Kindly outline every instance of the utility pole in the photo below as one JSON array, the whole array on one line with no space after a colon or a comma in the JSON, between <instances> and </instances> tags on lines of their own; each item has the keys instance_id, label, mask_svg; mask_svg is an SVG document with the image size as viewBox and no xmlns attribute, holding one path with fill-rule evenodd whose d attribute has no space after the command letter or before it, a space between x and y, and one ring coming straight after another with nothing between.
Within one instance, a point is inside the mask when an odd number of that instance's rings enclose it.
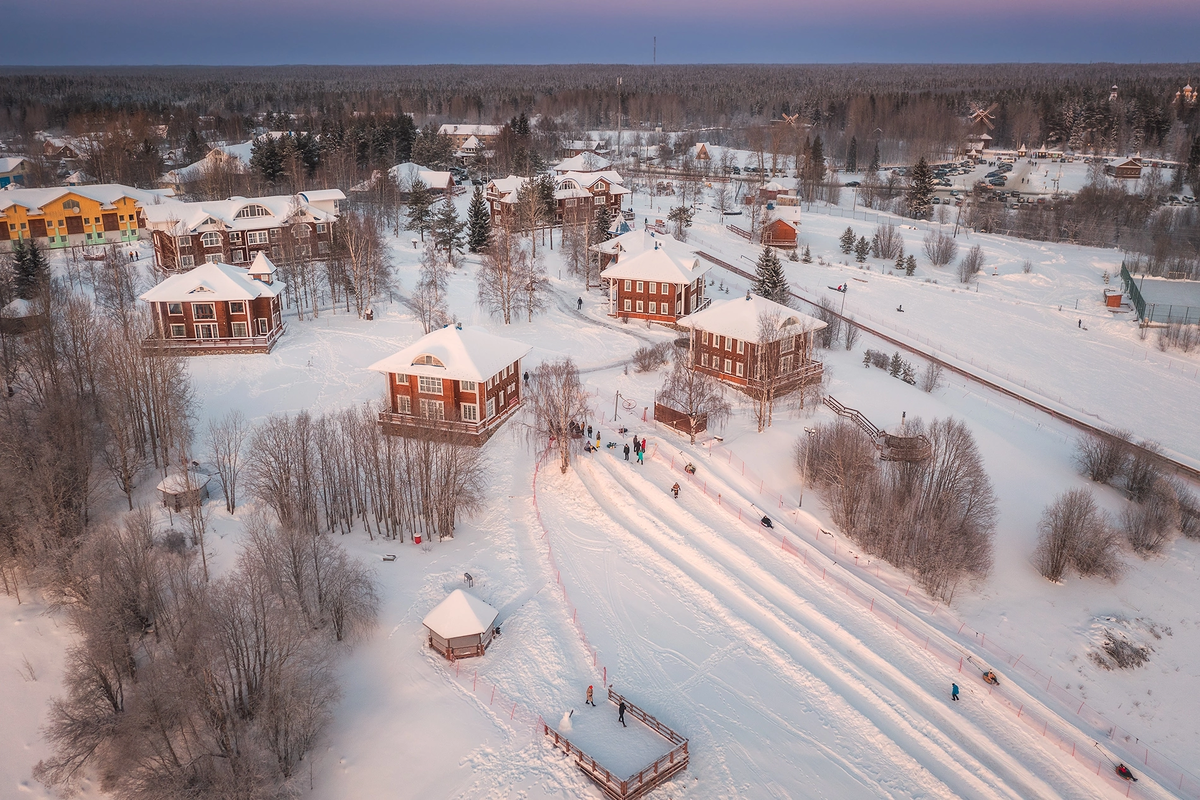
<instances>
[{"instance_id":1,"label":"utility pole","mask_svg":"<svg viewBox=\"0 0 1200 800\"><path fill-rule=\"evenodd\" d=\"M622 78L618 76L618 97L617 120L618 124L617 147L617 161L621 161L621 144L622 122Z\"/></svg>"}]
</instances>

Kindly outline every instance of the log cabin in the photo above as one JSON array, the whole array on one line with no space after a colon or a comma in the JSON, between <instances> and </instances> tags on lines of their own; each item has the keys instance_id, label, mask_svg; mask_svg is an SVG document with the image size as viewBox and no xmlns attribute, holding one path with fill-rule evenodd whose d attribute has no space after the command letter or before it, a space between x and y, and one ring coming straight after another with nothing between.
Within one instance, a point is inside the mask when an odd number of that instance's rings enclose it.
<instances>
[{"instance_id":1,"label":"log cabin","mask_svg":"<svg viewBox=\"0 0 1200 800\"><path fill-rule=\"evenodd\" d=\"M609 282L609 315L624 319L640 319L674 325L683 317L696 312L707 305L705 294L705 275L710 268L695 256L673 252L662 242L655 239L652 248L628 257L620 257L600 274L601 279Z\"/></svg>"}]
</instances>

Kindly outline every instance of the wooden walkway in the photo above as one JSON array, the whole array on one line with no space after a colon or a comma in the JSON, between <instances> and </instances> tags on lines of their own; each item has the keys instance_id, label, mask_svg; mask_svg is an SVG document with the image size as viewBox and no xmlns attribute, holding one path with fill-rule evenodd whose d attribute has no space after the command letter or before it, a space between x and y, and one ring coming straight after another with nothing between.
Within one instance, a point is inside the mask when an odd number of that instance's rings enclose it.
<instances>
[{"instance_id":1,"label":"wooden walkway","mask_svg":"<svg viewBox=\"0 0 1200 800\"><path fill-rule=\"evenodd\" d=\"M845 406L830 395L825 395L822 402L839 416L848 419L859 427L868 436L879 453L881 460L890 461L919 462L927 459L931 454L931 444L925 435L909 436L899 436L890 434L876 426L858 410Z\"/></svg>"}]
</instances>

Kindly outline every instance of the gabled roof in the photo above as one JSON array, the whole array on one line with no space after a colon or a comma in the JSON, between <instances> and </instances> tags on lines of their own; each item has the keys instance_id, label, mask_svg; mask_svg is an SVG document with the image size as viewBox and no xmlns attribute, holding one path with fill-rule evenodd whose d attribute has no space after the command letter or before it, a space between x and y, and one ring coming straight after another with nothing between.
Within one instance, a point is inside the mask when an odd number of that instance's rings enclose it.
<instances>
[{"instance_id":1,"label":"gabled roof","mask_svg":"<svg viewBox=\"0 0 1200 800\"><path fill-rule=\"evenodd\" d=\"M683 256L679 254L673 254L665 247L657 246L632 256L620 258L601 273L601 278L614 279L630 279L685 284L690 283L707 272L710 267L694 256Z\"/></svg>"},{"instance_id":2,"label":"gabled roof","mask_svg":"<svg viewBox=\"0 0 1200 800\"><path fill-rule=\"evenodd\" d=\"M515 204L520 190L529 182L530 178L512 175L505 177L493 179L487 184L486 191L493 191L499 195L499 201L508 204Z\"/></svg>"},{"instance_id":3,"label":"gabled roof","mask_svg":"<svg viewBox=\"0 0 1200 800\"><path fill-rule=\"evenodd\" d=\"M12 172L20 167L23 163L27 163L27 159L20 157L2 157L0 160L0 173Z\"/></svg>"},{"instance_id":4,"label":"gabled roof","mask_svg":"<svg viewBox=\"0 0 1200 800\"><path fill-rule=\"evenodd\" d=\"M410 374L456 380L486 381L506 367L527 355L533 348L522 343L499 337L477 327L461 328L454 326L447 326L427 334L394 354L371 365L369 370L386 373ZM423 356L431 356L436 363L426 364Z\"/></svg>"},{"instance_id":5,"label":"gabled roof","mask_svg":"<svg viewBox=\"0 0 1200 800\"><path fill-rule=\"evenodd\" d=\"M577 172L590 173L608 169L612 162L605 158L589 150L580 154L564 160L555 166L554 170L560 173Z\"/></svg>"},{"instance_id":6,"label":"gabled roof","mask_svg":"<svg viewBox=\"0 0 1200 800\"><path fill-rule=\"evenodd\" d=\"M193 233L207 224L233 230L255 230L280 226L293 219L303 217L306 221L319 222L336 221L338 217L336 213L322 209L304 199L306 195L330 194L331 199L345 199L340 190L324 190L317 192L253 198L235 197L221 201L187 202L172 200L145 207L144 212L148 225L173 235ZM243 209L254 205L261 206L267 210L268 214L238 218L237 214Z\"/></svg>"},{"instance_id":7,"label":"gabled roof","mask_svg":"<svg viewBox=\"0 0 1200 800\"><path fill-rule=\"evenodd\" d=\"M748 294L746 298L714 302L708 307L680 320L680 324L687 327L706 331L758 344L760 333L760 319L765 316L774 316L778 321L779 336L826 328L826 323L796 310L754 294Z\"/></svg>"},{"instance_id":8,"label":"gabled roof","mask_svg":"<svg viewBox=\"0 0 1200 800\"><path fill-rule=\"evenodd\" d=\"M249 300L261 297L274 297L282 293L285 287L283 283L267 284L249 277L249 270L222 263L205 263L187 272L171 276L141 295L140 299L150 302L216 301Z\"/></svg>"},{"instance_id":9,"label":"gabled roof","mask_svg":"<svg viewBox=\"0 0 1200 800\"><path fill-rule=\"evenodd\" d=\"M423 625L444 639L451 639L482 634L490 630L498 616L498 611L479 598L461 589L455 589L424 618Z\"/></svg>"},{"instance_id":10,"label":"gabled roof","mask_svg":"<svg viewBox=\"0 0 1200 800\"><path fill-rule=\"evenodd\" d=\"M593 249L601 253L617 255L621 258L628 258L654 248L656 246L663 247L683 258L693 252L669 234L657 234L653 231L647 229L631 231L593 246Z\"/></svg>"},{"instance_id":11,"label":"gabled roof","mask_svg":"<svg viewBox=\"0 0 1200 800\"><path fill-rule=\"evenodd\" d=\"M276 271L276 267L263 251L258 251L255 256L250 266L247 270L247 275L251 276L268 275L273 275Z\"/></svg>"},{"instance_id":12,"label":"gabled roof","mask_svg":"<svg viewBox=\"0 0 1200 800\"><path fill-rule=\"evenodd\" d=\"M98 184L85 186L9 189L0 194L0 213L12 206L21 206L36 214L41 213L43 209L70 194L89 199L99 203L104 210L115 210L114 203L124 197L137 201L144 209L173 195L170 190L141 190L118 184Z\"/></svg>"},{"instance_id":13,"label":"gabled roof","mask_svg":"<svg viewBox=\"0 0 1200 800\"><path fill-rule=\"evenodd\" d=\"M395 181L405 187L411 187L415 178L419 178L427 187L440 190L452 188L455 184L452 173L448 171L438 171L430 170L411 162L405 162L391 167L388 171L389 176Z\"/></svg>"}]
</instances>

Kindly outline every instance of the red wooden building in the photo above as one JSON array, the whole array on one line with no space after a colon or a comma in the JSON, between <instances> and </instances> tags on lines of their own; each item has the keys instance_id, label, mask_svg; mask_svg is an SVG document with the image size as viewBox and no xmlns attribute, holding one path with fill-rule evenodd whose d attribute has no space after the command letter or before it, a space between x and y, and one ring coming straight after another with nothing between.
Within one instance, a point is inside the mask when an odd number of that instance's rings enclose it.
<instances>
[{"instance_id":1,"label":"red wooden building","mask_svg":"<svg viewBox=\"0 0 1200 800\"><path fill-rule=\"evenodd\" d=\"M554 177L556 209L553 225L562 225L564 221L580 220L595 216L605 207L614 217L621 212L624 197L632 192L623 185L623 178L612 169L595 172L570 172ZM493 224L522 227L519 195L530 178L511 176L490 180L484 189Z\"/></svg>"},{"instance_id":2,"label":"red wooden building","mask_svg":"<svg viewBox=\"0 0 1200 800\"><path fill-rule=\"evenodd\" d=\"M482 445L522 404L522 378L521 361L532 349L527 345L492 335L481 329L454 325L435 330L396 353L371 365L369 369L387 374L389 410L380 413L380 422L385 433L402 436L418 436L436 431L464 434L474 444Z\"/></svg>"},{"instance_id":3,"label":"red wooden building","mask_svg":"<svg viewBox=\"0 0 1200 800\"><path fill-rule=\"evenodd\" d=\"M710 267L694 256L671 252L663 243L656 240L653 247L630 257L620 257L601 273L601 279L609 281L610 306L609 315L620 318L639 319L671 324L705 306L705 275Z\"/></svg>"},{"instance_id":4,"label":"red wooden building","mask_svg":"<svg viewBox=\"0 0 1200 800\"><path fill-rule=\"evenodd\" d=\"M763 245L793 249L797 247L797 228L794 223L781 219L774 219L763 228L762 241Z\"/></svg>"},{"instance_id":5,"label":"red wooden building","mask_svg":"<svg viewBox=\"0 0 1200 800\"><path fill-rule=\"evenodd\" d=\"M821 379L824 365L812 358L814 333L825 327L826 323L790 308L748 292L746 298L715 303L680 323L690 329L691 366L744 391L760 388L763 368L774 377L776 392L781 394ZM764 337L764 327L771 331Z\"/></svg>"},{"instance_id":6,"label":"red wooden building","mask_svg":"<svg viewBox=\"0 0 1200 800\"><path fill-rule=\"evenodd\" d=\"M149 303L154 324L154 333L144 344L146 351L167 351L192 355L226 352L269 352L283 331L280 296L286 286L274 280L275 266L260 252L248 269L221 263L206 263L187 272L173 275L140 296L142 300Z\"/></svg>"},{"instance_id":7,"label":"red wooden building","mask_svg":"<svg viewBox=\"0 0 1200 800\"><path fill-rule=\"evenodd\" d=\"M1106 165L1104 170L1107 175L1120 179L1131 179L1135 180L1141 177L1143 166L1142 159L1139 157L1130 158L1118 163L1110 164Z\"/></svg>"},{"instance_id":8,"label":"red wooden building","mask_svg":"<svg viewBox=\"0 0 1200 800\"><path fill-rule=\"evenodd\" d=\"M601 271L622 258L631 258L658 245L684 256L690 251L670 234L647 228L642 230L633 230L591 246L591 251L599 254Z\"/></svg>"}]
</instances>

